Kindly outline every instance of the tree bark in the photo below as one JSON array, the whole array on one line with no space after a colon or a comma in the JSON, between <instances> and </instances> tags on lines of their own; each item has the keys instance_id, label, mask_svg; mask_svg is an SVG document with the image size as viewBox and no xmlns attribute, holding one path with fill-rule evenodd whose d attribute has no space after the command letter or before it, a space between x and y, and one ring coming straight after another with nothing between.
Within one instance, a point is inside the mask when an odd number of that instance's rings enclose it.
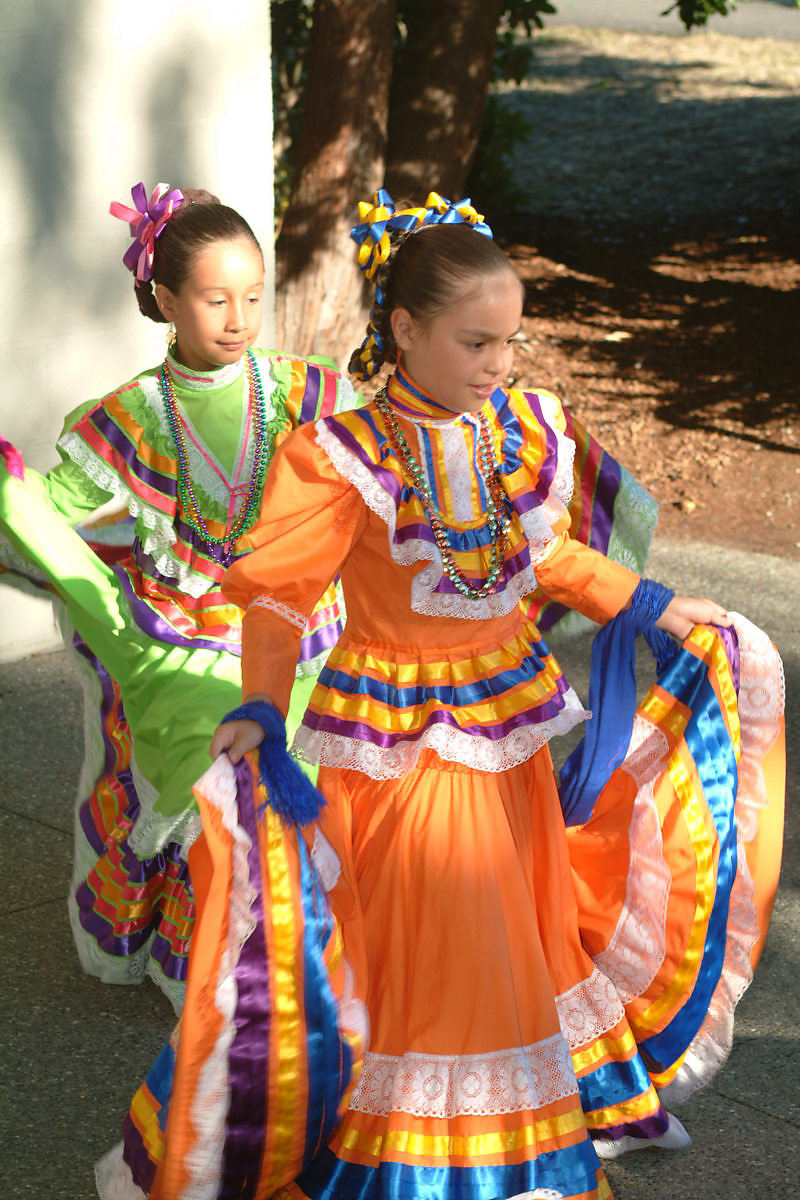
<instances>
[{"instance_id":1,"label":"tree bark","mask_svg":"<svg viewBox=\"0 0 800 1200\"><path fill-rule=\"evenodd\" d=\"M406 0L404 8L408 33L402 55L393 72L389 114L386 186L394 198L407 198L418 203L433 189L451 200L459 200L478 144L492 69L497 27L505 0Z\"/></svg>"},{"instance_id":2,"label":"tree bark","mask_svg":"<svg viewBox=\"0 0 800 1200\"><path fill-rule=\"evenodd\" d=\"M357 221L357 201L370 198L383 181L386 146L386 126L394 44L395 0L316 0L309 51L303 127L297 147L295 182L276 245L277 301L277 330L280 347L299 354L328 354L342 365L365 334L367 310L349 231Z\"/></svg>"}]
</instances>

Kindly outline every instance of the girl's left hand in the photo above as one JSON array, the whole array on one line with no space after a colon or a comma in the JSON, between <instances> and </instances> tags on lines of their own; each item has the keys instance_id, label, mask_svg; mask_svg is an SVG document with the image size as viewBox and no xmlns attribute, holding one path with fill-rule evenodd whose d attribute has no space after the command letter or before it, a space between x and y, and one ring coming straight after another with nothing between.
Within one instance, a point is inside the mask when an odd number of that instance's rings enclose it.
<instances>
[{"instance_id":1,"label":"girl's left hand","mask_svg":"<svg viewBox=\"0 0 800 1200\"><path fill-rule=\"evenodd\" d=\"M733 623L726 610L710 599L675 595L657 621L656 626L682 640L691 632L695 625L712 624L728 627Z\"/></svg>"}]
</instances>

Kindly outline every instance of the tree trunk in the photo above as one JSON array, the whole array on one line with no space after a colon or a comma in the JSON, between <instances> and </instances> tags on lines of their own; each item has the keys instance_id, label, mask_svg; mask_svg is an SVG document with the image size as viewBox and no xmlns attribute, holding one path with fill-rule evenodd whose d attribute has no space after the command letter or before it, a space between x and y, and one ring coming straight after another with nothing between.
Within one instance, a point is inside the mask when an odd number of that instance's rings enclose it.
<instances>
[{"instance_id":1,"label":"tree trunk","mask_svg":"<svg viewBox=\"0 0 800 1200\"><path fill-rule=\"evenodd\" d=\"M329 355L343 365L364 336L367 312L349 229L358 221L357 200L368 199L382 183L385 161L387 112L394 46L395 0L316 0L309 50L303 128L297 145L295 182L276 246L278 345L293 353Z\"/></svg>"},{"instance_id":2,"label":"tree trunk","mask_svg":"<svg viewBox=\"0 0 800 1200\"><path fill-rule=\"evenodd\" d=\"M492 68L497 27L505 0L408 0L404 5L408 36L401 57L393 72L389 114L386 187L394 198L407 198L419 204L430 190L436 190L450 200L462 199L462 190L478 144Z\"/></svg>"}]
</instances>

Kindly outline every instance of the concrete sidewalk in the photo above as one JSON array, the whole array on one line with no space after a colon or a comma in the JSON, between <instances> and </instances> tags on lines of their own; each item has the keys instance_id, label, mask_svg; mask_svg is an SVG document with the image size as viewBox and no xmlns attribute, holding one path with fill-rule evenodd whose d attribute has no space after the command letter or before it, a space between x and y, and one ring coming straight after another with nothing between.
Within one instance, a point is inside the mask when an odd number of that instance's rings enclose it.
<instances>
[{"instance_id":1,"label":"concrete sidewalk","mask_svg":"<svg viewBox=\"0 0 800 1200\"><path fill-rule=\"evenodd\" d=\"M0 903L2 907L3 1074L1 1096L3 1165L0 1200L94 1200L93 1161L117 1140L129 1099L172 1026L172 1010L152 985L115 989L84 976L76 959L64 904L71 870L73 805L82 757L82 706L80 686L64 651L0 667ZM800 794L797 745L791 742L787 832L783 876L766 953L754 984L739 1006L734 1054L713 1087L679 1111L695 1142L687 1153L645 1152L611 1165L609 1174L616 1200L772 1199L794 1194L800 1174L800 986L800 853L796 807ZM709 594L745 614L770 633L785 659L790 731L800 729L800 563L709 547L657 541L648 564L650 575L685 591ZM585 695L585 638L557 651L574 681Z\"/></svg>"}]
</instances>

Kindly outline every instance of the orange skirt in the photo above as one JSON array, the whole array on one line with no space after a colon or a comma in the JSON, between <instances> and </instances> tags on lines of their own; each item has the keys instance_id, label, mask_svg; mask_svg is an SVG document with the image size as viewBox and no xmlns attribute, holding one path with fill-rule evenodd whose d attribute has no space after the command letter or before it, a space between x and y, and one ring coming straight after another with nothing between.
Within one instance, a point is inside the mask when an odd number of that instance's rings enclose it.
<instances>
[{"instance_id":1,"label":"orange skirt","mask_svg":"<svg viewBox=\"0 0 800 1200\"><path fill-rule=\"evenodd\" d=\"M565 830L548 750L506 773L481 773L425 755L415 770L400 779L376 781L354 771L322 770L319 780L328 802L320 823L304 836L282 826L268 807L254 759L234 770L221 758L197 787L205 831L189 858L199 906L178 1048L168 1047L133 1101L123 1148L105 1162L101 1196L129 1178L147 1194L170 1200L193 1178L255 1198L482 1200L515 1197L609 1197L591 1138L657 1137L668 1125L663 1103L710 1081L729 1050L733 1013L763 946L780 863L783 785L782 672L775 649L754 627L738 622L741 679L715 632L700 627L687 640L668 680L651 689L638 712L631 747L583 827Z\"/></svg>"},{"instance_id":2,"label":"orange skirt","mask_svg":"<svg viewBox=\"0 0 800 1200\"><path fill-rule=\"evenodd\" d=\"M562 1032L557 998L580 982L593 1010L589 1026L608 1025L608 993L581 944L563 821L549 752L545 748L526 763L503 773L480 773L426 754L415 770L400 779L374 781L355 771L321 770L320 785L328 801L311 849L339 922L358 995L364 996L370 1020L369 1048L348 1108L325 1153L290 1191L320 1196L323 1171L330 1175L323 1191L353 1196L377 1172L377 1194L418 1195L450 1175L445 1191L506 1197L543 1188L569 1198L610 1194L588 1138L569 1043ZM660 1108L647 1080L652 1110ZM612 1029L625 1019L615 1010Z\"/></svg>"}]
</instances>

